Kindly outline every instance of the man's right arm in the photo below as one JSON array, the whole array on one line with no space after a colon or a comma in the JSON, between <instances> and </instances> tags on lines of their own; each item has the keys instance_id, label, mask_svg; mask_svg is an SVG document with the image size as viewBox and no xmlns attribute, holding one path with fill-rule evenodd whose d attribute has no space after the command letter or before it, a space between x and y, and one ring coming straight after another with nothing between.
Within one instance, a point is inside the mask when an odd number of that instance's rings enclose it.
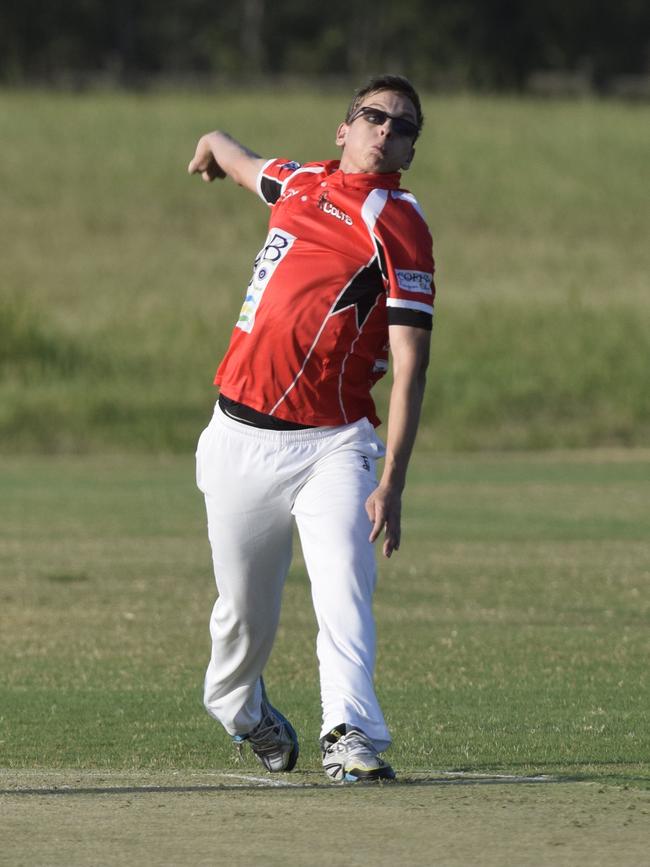
<instances>
[{"instance_id":1,"label":"man's right arm","mask_svg":"<svg viewBox=\"0 0 650 867\"><path fill-rule=\"evenodd\" d=\"M253 192L257 192L257 179L260 171L267 161L238 142L225 132L215 131L206 134L199 139L195 154L188 167L189 174L200 174L204 181L210 182L217 178L221 179L229 176L238 184Z\"/></svg>"}]
</instances>

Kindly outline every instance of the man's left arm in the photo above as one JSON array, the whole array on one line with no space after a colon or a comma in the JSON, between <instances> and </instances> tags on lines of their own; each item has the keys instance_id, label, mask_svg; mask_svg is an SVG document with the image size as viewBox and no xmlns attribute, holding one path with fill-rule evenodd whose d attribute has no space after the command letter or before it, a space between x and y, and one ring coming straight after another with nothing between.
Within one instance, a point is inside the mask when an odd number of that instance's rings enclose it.
<instances>
[{"instance_id":1,"label":"man's left arm","mask_svg":"<svg viewBox=\"0 0 650 867\"><path fill-rule=\"evenodd\" d=\"M385 529L383 552L386 557L390 557L393 551L399 549L401 529L401 496L405 485L407 469L418 427L428 365L431 333L428 329L404 325L390 325L389 336L392 357L393 381L390 396L385 465L379 484L366 503L366 510L372 525L369 541L374 542Z\"/></svg>"}]
</instances>

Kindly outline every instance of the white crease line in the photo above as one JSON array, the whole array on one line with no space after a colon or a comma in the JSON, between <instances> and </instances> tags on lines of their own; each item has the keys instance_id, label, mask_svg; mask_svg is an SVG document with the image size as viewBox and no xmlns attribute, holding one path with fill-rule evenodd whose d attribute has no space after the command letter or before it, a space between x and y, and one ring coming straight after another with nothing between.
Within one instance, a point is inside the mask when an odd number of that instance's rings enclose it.
<instances>
[{"instance_id":1,"label":"white crease line","mask_svg":"<svg viewBox=\"0 0 650 867\"><path fill-rule=\"evenodd\" d=\"M270 787L301 787L305 784L297 783L292 783L287 781L274 779L256 777L251 775L230 773L223 773L218 776L243 780L250 782L260 783Z\"/></svg>"},{"instance_id":2,"label":"white crease line","mask_svg":"<svg viewBox=\"0 0 650 867\"><path fill-rule=\"evenodd\" d=\"M558 778L553 775L516 775L469 772L431 771L417 771L412 774L425 774L428 776L440 776L452 778L469 779L489 779L509 781L530 782L552 781Z\"/></svg>"},{"instance_id":3,"label":"white crease line","mask_svg":"<svg viewBox=\"0 0 650 867\"><path fill-rule=\"evenodd\" d=\"M137 780L143 788L158 788L161 784L155 782L156 777L167 775L150 774L134 771L130 772L85 770L72 773L66 770L56 771L44 771L40 769L23 769L19 770L0 768L0 783L3 776L44 777L57 779L69 777L76 778L72 781L66 781L65 788L72 788L76 785L83 784L85 779L98 779L106 782L109 786L115 781ZM487 773L420 769L398 775L397 782L409 779L414 782L432 782L431 777L465 780L489 780L526 783L559 781L558 775L530 775L532 776ZM316 786L330 787L325 779L321 779L317 782L292 782L264 777L220 771L186 772L172 771L168 773L170 779L187 777L196 778L231 778L270 787L310 788ZM317 772L305 772L311 776L322 776Z\"/></svg>"}]
</instances>

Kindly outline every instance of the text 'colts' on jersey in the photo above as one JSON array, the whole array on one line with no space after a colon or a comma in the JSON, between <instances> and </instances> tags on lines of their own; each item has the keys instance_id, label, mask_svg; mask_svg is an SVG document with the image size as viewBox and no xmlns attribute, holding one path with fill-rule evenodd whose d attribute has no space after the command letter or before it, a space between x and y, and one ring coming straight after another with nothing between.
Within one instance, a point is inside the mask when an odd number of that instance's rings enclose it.
<instances>
[{"instance_id":1,"label":"text 'colts' on jersey","mask_svg":"<svg viewBox=\"0 0 650 867\"><path fill-rule=\"evenodd\" d=\"M370 390L388 369L388 325L405 325L431 330L435 291L431 236L415 197L399 188L400 174L346 174L339 170L337 161L303 164L275 158L264 165L258 178L258 193L271 208L268 235L255 260L252 278L227 352L214 380L228 398L284 420L312 426L341 425L366 417L375 425L379 424Z\"/></svg>"}]
</instances>

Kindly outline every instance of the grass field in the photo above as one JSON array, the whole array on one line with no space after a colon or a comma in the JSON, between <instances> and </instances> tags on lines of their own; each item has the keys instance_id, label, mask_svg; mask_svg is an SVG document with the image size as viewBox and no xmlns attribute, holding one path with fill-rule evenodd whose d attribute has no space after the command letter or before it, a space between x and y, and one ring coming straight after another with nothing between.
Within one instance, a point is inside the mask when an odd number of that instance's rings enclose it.
<instances>
[{"instance_id":1,"label":"grass field","mask_svg":"<svg viewBox=\"0 0 650 867\"><path fill-rule=\"evenodd\" d=\"M407 771L431 768L578 773L596 777L634 774L649 755L647 671L650 561L649 528L650 461L644 456L586 454L582 456L439 458L421 455L414 469L402 553L383 563L376 610L381 626L377 681L396 740L392 755L397 766ZM188 459L98 458L55 460L32 458L2 464L2 765L10 767L223 768L232 762L232 749L201 709L200 686L208 648L207 620L214 594L201 498L194 488ZM318 697L314 653L315 630L304 566L297 555L286 590L283 618L268 679L274 696L304 734L303 767L317 768Z\"/></svg>"},{"instance_id":2,"label":"grass field","mask_svg":"<svg viewBox=\"0 0 650 867\"><path fill-rule=\"evenodd\" d=\"M379 625L378 688L396 742L389 755L405 784L379 795L346 794L346 803L368 821L404 822L413 863L471 864L469 850L489 841L495 864L606 864L607 846L618 840L617 864L636 864L650 809L648 668L650 597L650 454L606 451L502 456L418 456L412 472L402 551L382 565L376 608ZM0 787L10 851L34 852L34 858L1 863L124 863L125 853L150 851L142 863L179 863L154 852L177 850L183 840L197 854L210 845L209 825L198 831L201 815L229 822L223 841L226 863L250 863L266 816L291 833L289 815L302 816L293 856L279 835L272 836L270 863L328 863L315 853L311 862L295 854L309 850L308 828L323 829L317 817L336 817L338 802L320 770L317 749L319 709L314 652L315 631L307 580L298 548L287 586L282 621L267 678L272 697L292 719L303 741L298 773L280 779L309 785L305 793L257 791L260 768L249 757L237 764L229 741L201 709L201 679L208 652L207 620L214 595L201 497L195 490L188 458L88 457L5 459L0 466L1 492L0 548L2 685L0 695ZM98 821L98 842L122 825L129 831L113 854L89 860L93 842L79 830ZM44 824L49 861L33 840L25 850L26 828L36 815ZM524 782L518 787L491 775L541 776L560 781L555 788ZM8 795L15 789L69 792L68 800L54 797ZM447 861L427 861L428 846L450 845ZM395 849L378 845L376 864L391 863ZM349 816L341 833L353 848L355 824ZM252 836L248 847L236 849L237 833ZM474 787L443 788L456 780ZM329 863L365 863L348 858Z\"/></svg>"},{"instance_id":3,"label":"grass field","mask_svg":"<svg viewBox=\"0 0 650 867\"><path fill-rule=\"evenodd\" d=\"M234 185L204 186L184 173L199 133L222 126L265 154L308 159L336 156L331 138L347 95L269 92L262 94L0 93L0 233L0 729L0 865L175 864L380 865L640 867L650 847L650 708L648 674L650 599L650 393L646 385L650 347L647 106L466 97L425 99L427 126L406 184L416 192L433 227L438 263L439 304L423 425L408 487L402 551L382 565L375 609L379 623L378 690L396 743L389 754L402 783L375 788L332 787L322 776L317 747L319 705L308 581L298 547L286 588L282 622L266 678L273 700L291 717L302 739L299 768L269 789L255 761L236 762L229 742L201 707L201 683L209 649L207 622L214 595L202 502L194 487L191 453L214 400L211 377L229 337L268 214Z\"/></svg>"},{"instance_id":4,"label":"grass field","mask_svg":"<svg viewBox=\"0 0 650 867\"><path fill-rule=\"evenodd\" d=\"M262 153L307 159L336 157L332 138L348 94L269 90L263 93L147 94L92 93L77 95L31 92L0 92L1 186L0 217L3 251L0 264L0 449L6 452L188 451L213 398L211 379L237 315L268 214L263 205L228 182L207 188L184 172L200 132L222 126ZM564 102L466 97L426 97L426 128L405 183L417 193L432 227L438 264L438 316L421 443L449 449L506 449L647 444L650 427L647 369L650 356L650 308L647 290L650 270L647 135L650 108L600 101Z\"/></svg>"}]
</instances>

